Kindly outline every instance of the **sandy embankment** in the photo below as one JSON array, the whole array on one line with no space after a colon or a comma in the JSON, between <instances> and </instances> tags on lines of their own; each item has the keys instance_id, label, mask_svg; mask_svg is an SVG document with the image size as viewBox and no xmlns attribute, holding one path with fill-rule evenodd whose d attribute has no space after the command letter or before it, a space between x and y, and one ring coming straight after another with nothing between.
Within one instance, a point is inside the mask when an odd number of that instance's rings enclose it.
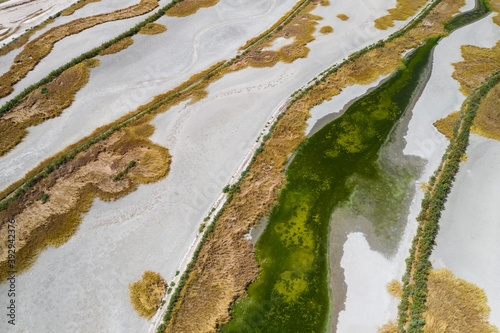
<instances>
[{"instance_id":1,"label":"sandy embankment","mask_svg":"<svg viewBox=\"0 0 500 333\"><path fill-rule=\"evenodd\" d=\"M393 258L387 258L370 248L364 235L360 233L351 233L344 245L344 253L341 264L345 272L347 291L346 310L340 314L337 332L375 332L377 327L388 321L396 318L397 302L385 290L386 283L393 279L400 280L404 270L404 261L408 254L408 250L417 225L415 218L419 212L422 195L421 191L417 191L410 208L408 223L397 253ZM434 52L433 72L425 90L415 106L406 137L407 143L404 154L420 156L428 161L423 173L418 182L426 182L438 165L448 143L444 137L436 131L431 123L458 109L465 98L459 91L459 85L451 76L454 69L450 64L461 60L460 45L471 44L486 47L492 47L500 36L498 29L492 22L491 16L480 21L462 28L440 42ZM355 318L365 318L362 322Z\"/></svg>"}]
</instances>

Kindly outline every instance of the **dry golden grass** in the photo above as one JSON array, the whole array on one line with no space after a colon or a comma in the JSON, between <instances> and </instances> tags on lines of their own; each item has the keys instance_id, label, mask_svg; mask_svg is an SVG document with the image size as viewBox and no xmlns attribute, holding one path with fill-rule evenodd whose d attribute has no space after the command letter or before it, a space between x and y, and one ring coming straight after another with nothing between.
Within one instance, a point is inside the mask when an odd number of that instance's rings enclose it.
<instances>
[{"instance_id":1,"label":"dry golden grass","mask_svg":"<svg viewBox=\"0 0 500 333\"><path fill-rule=\"evenodd\" d=\"M499 333L498 329L489 323L488 319L490 311L484 291L475 285L459 278L455 277L451 271L447 269L441 269L437 270L432 270L428 279L427 310L424 314L426 323L424 327L424 333L440 333L444 332L451 333ZM396 322L392 321L378 329L378 333L393 333L398 332Z\"/></svg>"},{"instance_id":2,"label":"dry golden grass","mask_svg":"<svg viewBox=\"0 0 500 333\"><path fill-rule=\"evenodd\" d=\"M448 332L446 333L460 333L464 332L473 333L499 333L498 329L489 323L488 320L490 309L487 304L487 299L483 290L475 285L459 278L455 277L451 271L447 269L441 269L436 271L431 271L429 276L428 287L429 290L427 304L426 302L427 310L425 314L426 324L424 328L424 332L429 333Z\"/></svg>"},{"instance_id":3,"label":"dry golden grass","mask_svg":"<svg viewBox=\"0 0 500 333\"><path fill-rule=\"evenodd\" d=\"M464 60L453 64L455 70L452 76L461 84L460 91L467 96L471 94L474 89L479 86L484 79L500 67L500 40L495 46L490 49L469 45L463 45L461 49Z\"/></svg>"},{"instance_id":4,"label":"dry golden grass","mask_svg":"<svg viewBox=\"0 0 500 333\"><path fill-rule=\"evenodd\" d=\"M456 123L460 118L460 112L456 111L450 114L446 117L438 120L433 124L440 133L444 135L450 141L453 136L453 129Z\"/></svg>"},{"instance_id":5,"label":"dry golden grass","mask_svg":"<svg viewBox=\"0 0 500 333\"><path fill-rule=\"evenodd\" d=\"M472 132L483 136L489 138L493 139L500 140L500 112L499 108L500 94L500 88L497 84L493 89L492 88L486 97L482 101L477 112L477 114L474 120L474 124L472 127Z\"/></svg>"},{"instance_id":6,"label":"dry golden grass","mask_svg":"<svg viewBox=\"0 0 500 333\"><path fill-rule=\"evenodd\" d=\"M399 333L399 331L398 326L396 321L391 321L385 324L381 327L377 329L377 333Z\"/></svg>"},{"instance_id":7,"label":"dry golden grass","mask_svg":"<svg viewBox=\"0 0 500 333\"><path fill-rule=\"evenodd\" d=\"M460 3L446 6L437 6L431 21L420 27L406 39L399 40L405 47L372 52L343 68L313 89L308 95L294 103L277 125L263 152L259 155L250 172L217 224L202 250L177 304L168 328L170 332L194 331L199 329L212 330L229 319L228 309L236 297L243 295L247 284L255 278L258 271L251 245L242 237L258 220L269 212L269 207L275 202L277 193L283 184L283 165L287 158L305 138L304 131L310 108L337 94L347 85L374 80L381 75L390 73L400 65L401 52L417 45L424 39L441 31L434 25L439 25L453 14ZM136 182L155 181L168 173L169 157L166 149L154 146L145 138L152 133L153 127L148 123L156 113L164 111L183 100L194 99L204 95L204 90L208 84L231 72L248 66L250 52L228 67L212 76L209 80L201 81L206 74L222 64L217 64L206 71L195 75L177 89L161 95L139 109L155 106L152 114L117 132L104 141L93 146L31 188L28 194L13 202L0 215L0 222L11 216L22 222L23 242L19 256L22 268L27 266L45 245L57 245L67 240L77 228L83 214L90 206L95 195L107 201L134 190ZM299 15L280 32L295 36L299 44L314 39L311 32L318 18L305 12ZM124 169L131 159L138 161L137 165L118 182L110 182L114 174ZM42 192L50 194L50 201L42 205L40 198ZM2 196L22 184L23 179L2 192ZM176 98L164 101L166 97L176 92L182 92ZM58 156L82 143L85 139L61 152ZM387 62L380 61L382 55L390 56ZM129 118L129 114L114 122L115 124ZM187 88L199 83L197 88L188 92ZM91 137L110 126L95 130ZM35 174L34 169L25 179ZM5 268L5 260L0 266ZM122 183L123 188L116 187Z\"/></svg>"},{"instance_id":8,"label":"dry golden grass","mask_svg":"<svg viewBox=\"0 0 500 333\"><path fill-rule=\"evenodd\" d=\"M330 5L330 1L328 0L321 0L320 3L321 6L328 6Z\"/></svg>"},{"instance_id":9,"label":"dry golden grass","mask_svg":"<svg viewBox=\"0 0 500 333\"><path fill-rule=\"evenodd\" d=\"M461 84L460 91L467 96L490 75L500 67L500 40L495 46L490 49L467 45L461 47L464 60L454 64L455 70L452 76ZM500 87L494 87L488 94L486 98L482 100L472 127L471 132L489 138L500 140L500 113L498 109L498 102L500 99ZM455 112L444 118L439 120L434 123L437 129L449 139L451 138L454 125L459 116L459 112Z\"/></svg>"},{"instance_id":10,"label":"dry golden grass","mask_svg":"<svg viewBox=\"0 0 500 333\"><path fill-rule=\"evenodd\" d=\"M99 24L107 22L129 18L144 14L159 6L157 0L142 0L139 4L112 12L78 19L62 25L52 28L26 45L21 53L16 56L13 63L8 72L4 73L0 78L0 97L4 97L13 91L12 85L20 80L37 65L39 61L49 54L56 42L68 36L75 34Z\"/></svg>"},{"instance_id":11,"label":"dry golden grass","mask_svg":"<svg viewBox=\"0 0 500 333\"><path fill-rule=\"evenodd\" d=\"M141 34L143 34L152 35L161 33L167 30L166 26L158 23L152 23L148 24L142 28L139 32Z\"/></svg>"},{"instance_id":12,"label":"dry golden grass","mask_svg":"<svg viewBox=\"0 0 500 333\"><path fill-rule=\"evenodd\" d=\"M245 67L249 66L254 67L272 67L279 61L290 63L299 58L306 58L310 49L305 46L316 38L313 35L316 29L317 21L323 19L319 16L308 13L312 10L317 7L317 3L310 3L285 26L266 41L255 46L252 51L242 56L237 63L230 67L230 71L240 70ZM293 43L283 46L278 51L262 50L272 45L273 41L279 37L283 37L293 40Z\"/></svg>"},{"instance_id":13,"label":"dry golden grass","mask_svg":"<svg viewBox=\"0 0 500 333\"><path fill-rule=\"evenodd\" d=\"M217 4L220 0L184 0L179 3L173 8L167 11L166 15L169 16L179 17L183 17L191 15L197 12L201 8L206 8L211 7Z\"/></svg>"},{"instance_id":14,"label":"dry golden grass","mask_svg":"<svg viewBox=\"0 0 500 333\"><path fill-rule=\"evenodd\" d=\"M403 287L401 282L396 280L393 280L388 283L387 282L386 288L390 295L397 299L401 299L401 298L403 291Z\"/></svg>"},{"instance_id":15,"label":"dry golden grass","mask_svg":"<svg viewBox=\"0 0 500 333\"><path fill-rule=\"evenodd\" d=\"M338 14L337 17L338 18L342 20L343 21L347 21L349 18L350 17L344 14Z\"/></svg>"},{"instance_id":16,"label":"dry golden grass","mask_svg":"<svg viewBox=\"0 0 500 333\"><path fill-rule=\"evenodd\" d=\"M0 119L0 131L2 134L0 137L0 156L5 154L18 144L27 133L27 127L39 124L46 120L57 116L66 108L70 106L74 99L74 94L88 82L89 74L89 68L97 66L100 62L96 59L90 59L68 69L55 79L42 88L34 91L25 97L20 104L13 108ZM43 88L47 89L47 93L42 93Z\"/></svg>"},{"instance_id":17,"label":"dry golden grass","mask_svg":"<svg viewBox=\"0 0 500 333\"><path fill-rule=\"evenodd\" d=\"M108 138L92 146L86 151L80 153L72 160L68 162L35 185L23 196L9 205L6 210L0 212L0 244L5 244L7 237L5 220L15 218L17 227L16 232L16 270L23 271L34 261L41 250L48 246L59 246L68 240L77 230L84 213L90 208L94 198L98 197L102 200L114 200L134 190L138 184L153 182L165 177L169 170L171 159L167 149L152 143L147 137L153 133L154 127L148 123L152 117L147 115L132 125L114 133ZM0 250L0 282L6 278L7 266L7 249L3 245ZM113 181L113 177L127 166L133 159L137 164L117 181ZM45 202L40 198L43 193L49 194L49 201Z\"/></svg>"},{"instance_id":18,"label":"dry golden grass","mask_svg":"<svg viewBox=\"0 0 500 333\"><path fill-rule=\"evenodd\" d=\"M145 271L143 274L141 279L129 285L130 299L134 309L137 311L140 316L145 317L149 319L153 316L160 305L161 301L165 294L167 285L165 279L158 273L150 271Z\"/></svg>"},{"instance_id":19,"label":"dry golden grass","mask_svg":"<svg viewBox=\"0 0 500 333\"><path fill-rule=\"evenodd\" d=\"M500 25L500 4L500 0L489 0L489 3L493 12L499 13L493 18L493 22L497 24L498 25Z\"/></svg>"},{"instance_id":20,"label":"dry golden grass","mask_svg":"<svg viewBox=\"0 0 500 333\"><path fill-rule=\"evenodd\" d=\"M132 37L126 37L118 42L99 52L99 55L102 56L116 53L127 48L129 46L133 44L133 40Z\"/></svg>"},{"instance_id":21,"label":"dry golden grass","mask_svg":"<svg viewBox=\"0 0 500 333\"><path fill-rule=\"evenodd\" d=\"M426 4L427 0L397 0L396 8L392 8L388 10L389 14L375 20L375 26L377 29L384 30L394 26L394 21L405 21L410 17L416 14L419 8Z\"/></svg>"},{"instance_id":22,"label":"dry golden grass","mask_svg":"<svg viewBox=\"0 0 500 333\"><path fill-rule=\"evenodd\" d=\"M52 19L49 19L37 27L26 32L19 37L14 41L1 49L0 50L0 56L2 56L16 49L21 47L28 42L29 38L36 32L44 28L49 24L54 22L56 20ZM14 30L13 33L15 32Z\"/></svg>"},{"instance_id":23,"label":"dry golden grass","mask_svg":"<svg viewBox=\"0 0 500 333\"><path fill-rule=\"evenodd\" d=\"M330 26L324 26L319 30L320 32L320 33L324 34L328 34L333 32L334 31L332 27Z\"/></svg>"},{"instance_id":24,"label":"dry golden grass","mask_svg":"<svg viewBox=\"0 0 500 333\"><path fill-rule=\"evenodd\" d=\"M442 5L435 6L431 19L427 20L406 37L394 41L394 46L401 42L402 46L394 50L392 44L381 50L374 50L350 64L343 67L325 81L314 87L312 91L292 105L276 126L262 153L258 156L249 173L240 186L240 192L235 193L233 199L219 219L212 234L208 238L198 257L174 308L166 332L209 332L229 320L228 309L235 299L244 295L246 285L255 279L258 271L252 247L243 237L258 220L269 213L269 207L275 203L277 192L284 185L283 165L289 156L305 138L304 132L310 109L337 94L348 85L365 83L396 70L401 63L401 53L416 46L425 39L443 31L443 25L453 14L457 13L462 4L445 0ZM242 58L230 67L226 71L242 69L248 59ZM249 56L255 56L250 51ZM264 55L269 57L269 52Z\"/></svg>"},{"instance_id":25,"label":"dry golden grass","mask_svg":"<svg viewBox=\"0 0 500 333\"><path fill-rule=\"evenodd\" d=\"M71 15L77 10L81 8L90 3L95 2L99 2L102 0L83 0L79 2L66 9L61 12L61 16L67 16Z\"/></svg>"}]
</instances>

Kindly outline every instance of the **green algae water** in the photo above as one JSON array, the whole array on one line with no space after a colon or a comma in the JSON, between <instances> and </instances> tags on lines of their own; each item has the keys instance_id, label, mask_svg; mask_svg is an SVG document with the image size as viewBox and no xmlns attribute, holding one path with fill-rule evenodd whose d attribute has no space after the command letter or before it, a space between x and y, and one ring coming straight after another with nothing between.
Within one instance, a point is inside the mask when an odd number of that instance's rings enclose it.
<instances>
[{"instance_id":1,"label":"green algae water","mask_svg":"<svg viewBox=\"0 0 500 333\"><path fill-rule=\"evenodd\" d=\"M230 323L221 328L221 332L323 332L327 330L330 310L328 279L328 236L330 217L335 207L349 199L355 184L354 175L370 180L379 175L376 164L380 149L390 135L396 124L409 106L420 84L420 78L431 58L431 51L439 40L435 39L427 42L408 56L403 65L392 77L374 91L355 102L341 117L330 123L308 139L301 147L286 172L287 184L280 194L277 205L272 209L268 225L256 245L257 252L256 257L262 270L256 282L249 286L247 298L237 301L233 309L233 318Z\"/></svg>"}]
</instances>

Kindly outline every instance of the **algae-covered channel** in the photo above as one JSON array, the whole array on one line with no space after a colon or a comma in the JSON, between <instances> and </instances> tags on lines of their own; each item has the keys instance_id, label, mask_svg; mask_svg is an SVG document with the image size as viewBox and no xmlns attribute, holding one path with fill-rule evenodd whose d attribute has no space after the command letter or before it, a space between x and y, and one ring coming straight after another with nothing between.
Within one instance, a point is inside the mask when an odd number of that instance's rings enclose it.
<instances>
[{"instance_id":1,"label":"algae-covered channel","mask_svg":"<svg viewBox=\"0 0 500 333\"><path fill-rule=\"evenodd\" d=\"M232 321L221 329L222 332L322 332L327 330L329 320L330 300L328 281L328 233L331 214L339 205L349 199L356 184L355 179L373 179L380 176L377 165L379 152L399 120L408 108L419 87L421 75L430 61L432 48L439 42L436 38L427 42L409 55L402 66L389 80L367 95L357 101L339 118L333 121L312 136L302 145L286 172L287 184L278 197L278 203L271 211L269 222L256 245L256 256L262 271L256 281L248 287L248 297L240 300L234 305Z\"/></svg>"}]
</instances>

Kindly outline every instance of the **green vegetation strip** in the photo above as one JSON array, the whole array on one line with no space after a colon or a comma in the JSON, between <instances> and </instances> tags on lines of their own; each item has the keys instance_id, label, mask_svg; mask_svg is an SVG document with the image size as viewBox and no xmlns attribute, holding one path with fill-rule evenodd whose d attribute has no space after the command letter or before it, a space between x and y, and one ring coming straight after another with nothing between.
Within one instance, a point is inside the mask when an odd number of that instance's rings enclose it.
<instances>
[{"instance_id":1,"label":"green vegetation strip","mask_svg":"<svg viewBox=\"0 0 500 333\"><path fill-rule=\"evenodd\" d=\"M398 328L401 333L423 333L425 324L423 315L426 310L427 288L428 277L432 266L429 260L434 246L439 227L439 220L447 196L451 190L455 175L458 171L460 162L465 153L468 143L470 129L481 101L494 86L500 82L500 71L487 78L485 83L474 91L472 95L466 99L461 108L460 117L455 125L452 138L438 169L430 179L429 186L421 205L421 211L417 219L419 226L416 234L413 240L409 258L406 259L406 272L403 277L403 294L398 309ZM475 10L464 13L450 20L445 26L447 30L451 31L484 17L490 9L488 0L477 0Z\"/></svg>"},{"instance_id":2,"label":"green vegetation strip","mask_svg":"<svg viewBox=\"0 0 500 333\"><path fill-rule=\"evenodd\" d=\"M125 174L127 174L130 169L135 166L136 162L137 161L131 160L133 161L130 161L125 169L117 174L113 177L113 181L117 181Z\"/></svg>"},{"instance_id":3,"label":"green vegetation strip","mask_svg":"<svg viewBox=\"0 0 500 333\"><path fill-rule=\"evenodd\" d=\"M427 286L428 275L432 267L429 258L432 252L439 227L439 220L448 194L450 193L455 176L468 145L470 130L481 101L493 87L500 83L500 72L499 70L486 79L485 83L474 91L472 95L468 97L462 105L459 119L455 125L452 138L438 169L430 179L429 186L421 205L421 212L417 218L419 225L416 235L413 240L409 258L406 261L406 272L403 278L403 293L399 308L398 323L400 332L421 333L425 324L423 314L426 310Z\"/></svg>"}]
</instances>

